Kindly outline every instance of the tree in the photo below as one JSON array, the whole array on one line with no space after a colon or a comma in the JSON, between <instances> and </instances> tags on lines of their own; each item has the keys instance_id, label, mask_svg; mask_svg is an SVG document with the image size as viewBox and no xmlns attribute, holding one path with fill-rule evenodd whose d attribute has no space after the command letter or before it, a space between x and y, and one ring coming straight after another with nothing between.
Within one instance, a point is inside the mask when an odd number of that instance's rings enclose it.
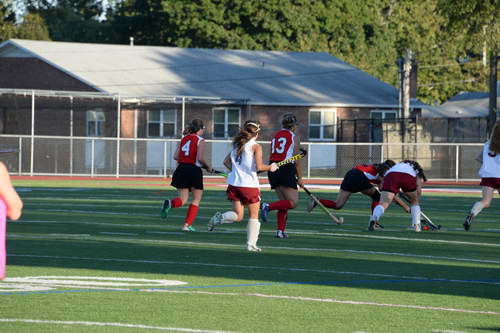
<instances>
[{"instance_id":1,"label":"tree","mask_svg":"<svg viewBox=\"0 0 500 333\"><path fill-rule=\"evenodd\" d=\"M12 7L12 4L8 2L0 2L0 42L12 38L15 33L16 28L15 23L15 14Z\"/></svg>"}]
</instances>

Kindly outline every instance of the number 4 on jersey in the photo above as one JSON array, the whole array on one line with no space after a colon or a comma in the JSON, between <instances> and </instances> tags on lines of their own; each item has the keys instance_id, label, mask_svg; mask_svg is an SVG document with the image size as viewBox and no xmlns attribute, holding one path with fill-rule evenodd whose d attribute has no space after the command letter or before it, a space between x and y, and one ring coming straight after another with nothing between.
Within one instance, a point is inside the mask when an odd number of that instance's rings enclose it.
<instances>
[{"instance_id":1,"label":"number 4 on jersey","mask_svg":"<svg viewBox=\"0 0 500 333\"><path fill-rule=\"evenodd\" d=\"M185 156L189 156L191 140L189 140L181 147L181 151L183 151Z\"/></svg>"}]
</instances>

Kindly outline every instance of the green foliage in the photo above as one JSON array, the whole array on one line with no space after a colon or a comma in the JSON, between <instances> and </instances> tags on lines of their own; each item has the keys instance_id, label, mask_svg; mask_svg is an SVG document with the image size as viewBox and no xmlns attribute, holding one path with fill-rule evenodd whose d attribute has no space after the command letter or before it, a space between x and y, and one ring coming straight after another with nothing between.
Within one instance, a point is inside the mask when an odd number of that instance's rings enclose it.
<instances>
[{"instance_id":1,"label":"green foliage","mask_svg":"<svg viewBox=\"0 0 500 333\"><path fill-rule=\"evenodd\" d=\"M50 40L47 27L43 19L39 14L29 13L25 15L20 23L17 22L15 13L11 4L7 3L5 4L0 4L0 42L12 38L39 40Z\"/></svg>"},{"instance_id":2,"label":"green foliage","mask_svg":"<svg viewBox=\"0 0 500 333\"><path fill-rule=\"evenodd\" d=\"M183 47L310 52L328 52L386 82L397 86L399 78L396 60L409 50L413 50L419 64L419 98L427 103L441 102L462 90L487 90L487 69L480 64L483 46L487 45L491 49L498 49L500 36L499 19L499 0L420 0L374 0L370 1L354 0L268 0L264 1L256 0L131 0L115 1L93 0L22 0L31 13L39 13L48 25L51 39L62 41L128 43L133 36L137 45L159 45ZM5 27L0 26L0 36L9 34L9 24Z\"/></svg>"}]
</instances>

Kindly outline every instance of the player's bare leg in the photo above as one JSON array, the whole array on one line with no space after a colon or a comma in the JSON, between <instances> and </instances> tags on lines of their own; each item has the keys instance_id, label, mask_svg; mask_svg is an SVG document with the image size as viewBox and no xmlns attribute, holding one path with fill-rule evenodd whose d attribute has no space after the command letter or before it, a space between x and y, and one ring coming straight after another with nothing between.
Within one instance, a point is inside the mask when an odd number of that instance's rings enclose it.
<instances>
[{"instance_id":1,"label":"player's bare leg","mask_svg":"<svg viewBox=\"0 0 500 333\"><path fill-rule=\"evenodd\" d=\"M465 221L463 224L465 230L467 231L470 229L472 221L484 208L488 208L490 205L493 198L494 193L494 189L491 187L483 186L482 189L482 200L474 203L474 204L465 219ZM499 192L500 194L500 189Z\"/></svg>"}]
</instances>

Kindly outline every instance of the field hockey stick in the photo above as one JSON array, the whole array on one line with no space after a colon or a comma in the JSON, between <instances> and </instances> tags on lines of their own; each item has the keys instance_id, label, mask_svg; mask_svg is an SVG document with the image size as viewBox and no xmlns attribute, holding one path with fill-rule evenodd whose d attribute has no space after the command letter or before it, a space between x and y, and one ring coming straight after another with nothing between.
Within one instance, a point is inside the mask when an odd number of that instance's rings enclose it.
<instances>
[{"instance_id":1,"label":"field hockey stick","mask_svg":"<svg viewBox=\"0 0 500 333\"><path fill-rule=\"evenodd\" d=\"M222 171L216 170L215 169L211 172L214 174L222 176L227 178L228 176L228 174Z\"/></svg>"},{"instance_id":2,"label":"field hockey stick","mask_svg":"<svg viewBox=\"0 0 500 333\"><path fill-rule=\"evenodd\" d=\"M275 164L279 167L290 163L297 160L301 159L306 156L307 152L306 150L301 148L299 154L294 155L291 157L287 159L283 160L279 162L275 162ZM258 173L261 173L266 171L258 171Z\"/></svg>"},{"instance_id":3,"label":"field hockey stick","mask_svg":"<svg viewBox=\"0 0 500 333\"><path fill-rule=\"evenodd\" d=\"M437 225L433 223L431 219L422 211L421 210L420 214L423 219L420 221L422 221L424 225L426 225L432 230L439 230L441 229L441 225ZM400 191L399 196L402 198L409 203L410 203L410 200L407 196L407 195Z\"/></svg>"},{"instance_id":4,"label":"field hockey stick","mask_svg":"<svg viewBox=\"0 0 500 333\"><path fill-rule=\"evenodd\" d=\"M300 149L300 153L292 156L292 157L276 163L277 166L280 167L284 165L288 164L294 161L301 159L306 156L307 152L305 149Z\"/></svg>"},{"instance_id":5,"label":"field hockey stick","mask_svg":"<svg viewBox=\"0 0 500 333\"><path fill-rule=\"evenodd\" d=\"M302 186L302 188L313 201L319 206L335 223L339 224L343 224L343 217L340 217L340 218L334 215L328 208L323 205L317 197L313 194L304 186Z\"/></svg>"}]
</instances>

